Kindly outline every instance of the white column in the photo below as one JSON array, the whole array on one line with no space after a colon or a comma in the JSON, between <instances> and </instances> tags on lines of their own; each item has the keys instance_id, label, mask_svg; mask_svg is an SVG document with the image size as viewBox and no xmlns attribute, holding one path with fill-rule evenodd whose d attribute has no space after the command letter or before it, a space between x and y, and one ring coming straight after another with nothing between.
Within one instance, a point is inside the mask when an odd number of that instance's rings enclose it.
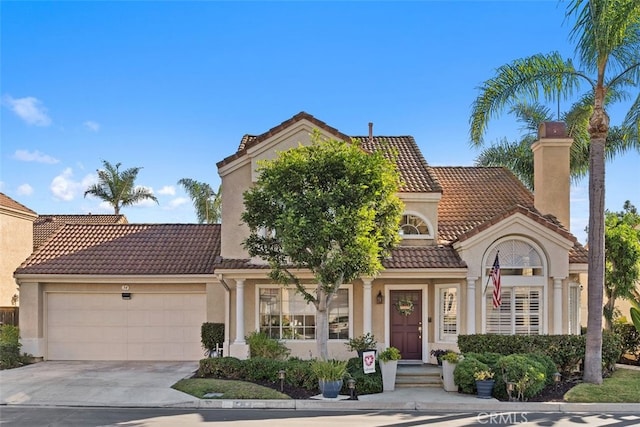
<instances>
[{"instance_id":1,"label":"white column","mask_svg":"<svg viewBox=\"0 0 640 427\"><path fill-rule=\"evenodd\" d=\"M563 334L562 327L562 278L555 278L554 276L553 281L554 284L553 289L553 334Z\"/></svg>"},{"instance_id":2,"label":"white column","mask_svg":"<svg viewBox=\"0 0 640 427\"><path fill-rule=\"evenodd\" d=\"M363 334L371 333L372 331L372 279L363 279Z\"/></svg>"},{"instance_id":3,"label":"white column","mask_svg":"<svg viewBox=\"0 0 640 427\"><path fill-rule=\"evenodd\" d=\"M466 334L476 334L476 294L475 289L476 277L467 277L467 292L466 299L467 311L466 309L467 317L467 327Z\"/></svg>"},{"instance_id":4,"label":"white column","mask_svg":"<svg viewBox=\"0 0 640 427\"><path fill-rule=\"evenodd\" d=\"M245 338L244 315L244 279L237 279L236 282L236 333L235 344L245 344Z\"/></svg>"}]
</instances>

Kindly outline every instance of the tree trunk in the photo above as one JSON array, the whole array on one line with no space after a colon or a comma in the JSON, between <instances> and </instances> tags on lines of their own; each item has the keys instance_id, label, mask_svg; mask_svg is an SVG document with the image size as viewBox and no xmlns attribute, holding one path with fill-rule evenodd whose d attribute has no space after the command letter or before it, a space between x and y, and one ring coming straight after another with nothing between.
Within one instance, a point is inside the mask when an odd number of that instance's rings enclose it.
<instances>
[{"instance_id":1,"label":"tree trunk","mask_svg":"<svg viewBox=\"0 0 640 427\"><path fill-rule=\"evenodd\" d=\"M316 332L317 350L321 360L328 360L328 337L329 333L328 322L328 307L331 295L326 292L322 285L317 286L316 315Z\"/></svg>"},{"instance_id":2,"label":"tree trunk","mask_svg":"<svg viewBox=\"0 0 640 427\"><path fill-rule=\"evenodd\" d=\"M604 257L605 249L604 245L605 177L605 144L609 121L608 117L602 107L603 93L596 90L595 110L590 120L589 132L590 136L589 184L588 269L588 311L586 343L583 380L588 383L602 384L602 329L604 278Z\"/></svg>"}]
</instances>

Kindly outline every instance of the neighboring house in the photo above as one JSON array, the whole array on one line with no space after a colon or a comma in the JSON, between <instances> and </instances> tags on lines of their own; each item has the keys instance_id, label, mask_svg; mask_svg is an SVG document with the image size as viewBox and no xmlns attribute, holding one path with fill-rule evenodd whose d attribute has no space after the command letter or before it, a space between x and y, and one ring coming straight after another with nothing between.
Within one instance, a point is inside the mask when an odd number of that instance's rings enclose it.
<instances>
[{"instance_id":1,"label":"neighboring house","mask_svg":"<svg viewBox=\"0 0 640 427\"><path fill-rule=\"evenodd\" d=\"M348 338L372 331L382 348L391 345L400 348L404 360L428 361L432 348L456 348L458 334L478 333L525 334L579 333L580 287L578 275L587 271L587 252L569 232L569 140L559 124L548 124L540 130L541 139L533 147L537 173L535 197L505 168L457 167L430 167L411 136L373 136L371 124L368 136L354 136L367 151L379 150L386 144L397 151L397 163L404 183L398 195L406 205L400 229L402 242L383 263L385 268L377 277L364 277L341 287L329 311L329 356L337 358L351 357L344 344ZM221 225L122 225L66 226L60 229L14 273L21 287L24 350L47 359L198 359L202 354L199 324L205 321L226 323L224 355L249 357L245 336L256 329L283 340L297 357L316 357L315 309L291 289L270 282L266 263L249 257L242 244L249 231L242 222L243 192L257 180L257 161L274 158L277 152L309 142L313 128L325 136L348 141L352 138L303 112L260 135L244 135L237 151L217 164L224 196ZM489 272L499 250L502 275L502 306L494 310ZM312 285L311 274L302 277Z\"/></svg>"},{"instance_id":2,"label":"neighboring house","mask_svg":"<svg viewBox=\"0 0 640 427\"><path fill-rule=\"evenodd\" d=\"M8 321L13 316L19 303L18 287L13 276L15 270L29 255L32 251L33 243L32 225L37 217L37 213L0 192L0 307L1 315L0 322L6 316Z\"/></svg>"},{"instance_id":3,"label":"neighboring house","mask_svg":"<svg viewBox=\"0 0 640 427\"><path fill-rule=\"evenodd\" d=\"M34 251L45 242L53 233L66 224L124 224L128 223L126 216L122 214L100 214L96 215L92 214L72 215L39 215L33 224L33 249Z\"/></svg>"}]
</instances>

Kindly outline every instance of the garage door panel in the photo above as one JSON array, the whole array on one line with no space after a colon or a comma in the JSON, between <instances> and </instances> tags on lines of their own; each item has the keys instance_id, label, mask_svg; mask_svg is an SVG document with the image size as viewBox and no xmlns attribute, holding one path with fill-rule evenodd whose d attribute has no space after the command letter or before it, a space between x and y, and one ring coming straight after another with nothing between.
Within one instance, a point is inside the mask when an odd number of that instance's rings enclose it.
<instances>
[{"instance_id":1,"label":"garage door panel","mask_svg":"<svg viewBox=\"0 0 640 427\"><path fill-rule=\"evenodd\" d=\"M206 321L206 294L133 294L131 300L122 300L120 293L114 294L97 294L49 293L47 297L47 359L52 360L197 360L203 357L200 340L200 331L202 323Z\"/></svg>"}]
</instances>

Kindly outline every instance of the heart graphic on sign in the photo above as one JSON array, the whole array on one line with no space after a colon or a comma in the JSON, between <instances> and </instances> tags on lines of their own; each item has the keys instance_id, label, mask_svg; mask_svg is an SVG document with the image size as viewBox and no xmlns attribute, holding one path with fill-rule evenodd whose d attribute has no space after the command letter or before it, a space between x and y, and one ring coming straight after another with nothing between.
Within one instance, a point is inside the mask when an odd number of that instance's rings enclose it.
<instances>
[{"instance_id":1,"label":"heart graphic on sign","mask_svg":"<svg viewBox=\"0 0 640 427\"><path fill-rule=\"evenodd\" d=\"M368 366L372 365L374 362L374 356L372 355L368 355L364 358L365 360L365 364Z\"/></svg>"}]
</instances>

